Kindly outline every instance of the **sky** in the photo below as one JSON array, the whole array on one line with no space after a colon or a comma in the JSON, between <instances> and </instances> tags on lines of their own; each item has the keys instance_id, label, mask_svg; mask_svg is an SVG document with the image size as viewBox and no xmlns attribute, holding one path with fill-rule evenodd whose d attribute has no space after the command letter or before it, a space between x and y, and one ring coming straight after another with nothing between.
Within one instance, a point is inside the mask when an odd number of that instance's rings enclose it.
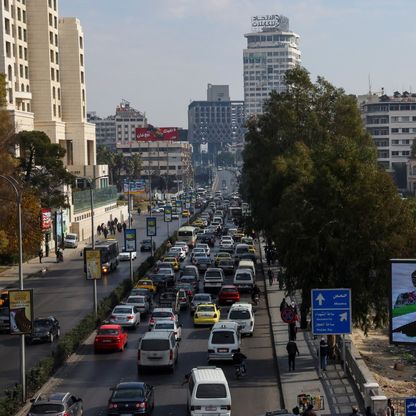
<instances>
[{"instance_id":1,"label":"sky","mask_svg":"<svg viewBox=\"0 0 416 416\"><path fill-rule=\"evenodd\" d=\"M416 91L416 26L413 21L416 14L416 1L411 0L59 0L59 14L63 17L79 17L85 36L85 55L88 111L96 111L101 118L114 114L116 106L124 99L130 102L132 107L145 113L150 124L160 127L167 126L187 127L187 107L192 100L205 100L207 84L229 84L231 100L243 100L243 72L242 53L247 44L243 34L250 32L252 15L281 14L289 18L290 29L299 35L303 66L310 72L312 79L322 76L338 87L344 88L347 93L358 94L368 93L370 83L373 92L378 92L383 86L387 95L397 91Z\"/></svg>"}]
</instances>

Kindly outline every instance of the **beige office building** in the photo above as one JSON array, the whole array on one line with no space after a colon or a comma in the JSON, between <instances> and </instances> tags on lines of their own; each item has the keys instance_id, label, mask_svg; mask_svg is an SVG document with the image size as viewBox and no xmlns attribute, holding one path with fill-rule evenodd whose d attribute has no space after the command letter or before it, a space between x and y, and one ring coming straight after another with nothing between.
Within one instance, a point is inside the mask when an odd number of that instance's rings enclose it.
<instances>
[{"instance_id":1,"label":"beige office building","mask_svg":"<svg viewBox=\"0 0 416 416\"><path fill-rule=\"evenodd\" d=\"M1 27L0 71L6 73L7 91L7 106L17 131L28 130L40 130L47 134L53 143L58 143L66 149L65 163L69 171L75 175L92 178L104 176L96 185L97 188L108 186L108 169L105 165L97 166L95 148L95 125L86 121L86 95L84 37L78 18L58 18L58 0L3 0L0 7ZM66 228L79 233L81 240L91 235L89 211L85 205L75 203L82 196L67 190L71 205L67 213ZM104 197L95 212L98 221L105 222L113 216L123 217L123 213L114 208L115 203L114 192L109 192L112 196L106 201Z\"/></svg>"}]
</instances>

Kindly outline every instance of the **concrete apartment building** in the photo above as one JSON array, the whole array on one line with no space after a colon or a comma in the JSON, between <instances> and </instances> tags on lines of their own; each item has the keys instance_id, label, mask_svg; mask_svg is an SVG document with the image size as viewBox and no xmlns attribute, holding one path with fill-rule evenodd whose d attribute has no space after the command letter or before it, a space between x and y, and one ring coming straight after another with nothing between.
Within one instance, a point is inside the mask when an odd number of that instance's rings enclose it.
<instances>
[{"instance_id":1,"label":"concrete apartment building","mask_svg":"<svg viewBox=\"0 0 416 416\"><path fill-rule=\"evenodd\" d=\"M224 150L228 150L230 146L241 145L244 143L245 126L245 110L244 101L232 101L230 98L228 85L216 85L208 84L207 89L207 101L193 101L188 107L188 137L189 141L194 147L194 161L202 163L202 155L207 147L207 155L209 160L215 163L215 158L219 151Z\"/></svg>"},{"instance_id":2,"label":"concrete apartment building","mask_svg":"<svg viewBox=\"0 0 416 416\"><path fill-rule=\"evenodd\" d=\"M283 81L286 71L300 65L301 61L301 53L299 47L300 36L289 30L289 20L285 16L279 15L264 15L252 17L252 32L244 35L247 40L247 47L243 52L244 101L245 103L247 116L259 114L262 114L264 101L269 98L271 91L283 92L285 88Z\"/></svg>"},{"instance_id":3,"label":"concrete apartment building","mask_svg":"<svg viewBox=\"0 0 416 416\"><path fill-rule=\"evenodd\" d=\"M116 131L115 116L109 116L105 118L100 118L96 112L87 112L87 118L88 122L95 124L96 130L96 146L104 146L112 151L116 151Z\"/></svg>"},{"instance_id":4,"label":"concrete apartment building","mask_svg":"<svg viewBox=\"0 0 416 416\"><path fill-rule=\"evenodd\" d=\"M28 130L39 130L45 132L53 143L58 143L67 150L64 162L68 170L75 175L89 178L104 177L96 184L96 188L105 187L108 183L108 169L106 165L96 166L95 133L95 126L86 120L86 95L84 37L79 20L75 18L58 18L58 0L3 0L0 7L1 33L0 70L7 75L7 106L17 131ZM84 200L88 191L73 192L67 188L68 200L71 206L64 213L65 230L77 232L81 239L91 236L89 205L79 202ZM112 194L107 200L99 195L101 190L97 188L97 207L95 214L98 221L106 222L111 215L120 217L124 214L116 206L116 195L107 189L106 195Z\"/></svg>"},{"instance_id":5,"label":"concrete apartment building","mask_svg":"<svg viewBox=\"0 0 416 416\"><path fill-rule=\"evenodd\" d=\"M404 190L407 188L414 194L414 185L408 185L409 180L408 175L412 173L413 168L410 168L409 161L411 154L411 149L413 142L416 138L416 94L394 92L394 96L388 96L383 92L380 94L368 94L357 98L362 114L364 124L367 131L373 138L377 151L377 158L379 165L386 169L392 176L399 189Z\"/></svg>"}]
</instances>

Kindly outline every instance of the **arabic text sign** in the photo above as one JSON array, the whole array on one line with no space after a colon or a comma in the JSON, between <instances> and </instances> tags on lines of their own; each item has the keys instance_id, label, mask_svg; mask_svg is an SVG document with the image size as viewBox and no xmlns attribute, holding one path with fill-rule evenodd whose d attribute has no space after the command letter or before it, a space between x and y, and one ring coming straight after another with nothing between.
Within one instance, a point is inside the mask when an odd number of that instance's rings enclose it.
<instances>
[{"instance_id":1,"label":"arabic text sign","mask_svg":"<svg viewBox=\"0 0 416 416\"><path fill-rule=\"evenodd\" d=\"M172 206L167 205L167 206L164 207L164 222L171 222L172 220Z\"/></svg>"},{"instance_id":2,"label":"arabic text sign","mask_svg":"<svg viewBox=\"0 0 416 416\"><path fill-rule=\"evenodd\" d=\"M10 334L15 335L19 335L31 333L33 328L33 290L29 289L30 290L9 290L8 294L9 296L9 307L10 329Z\"/></svg>"},{"instance_id":3,"label":"arabic text sign","mask_svg":"<svg viewBox=\"0 0 416 416\"><path fill-rule=\"evenodd\" d=\"M312 331L314 335L324 335L329 334L334 335L351 333L351 325L352 321L351 316L351 293L350 289L312 289L311 293L312 299Z\"/></svg>"},{"instance_id":4,"label":"arabic text sign","mask_svg":"<svg viewBox=\"0 0 416 416\"><path fill-rule=\"evenodd\" d=\"M405 398L405 416L415 416L416 414L416 397Z\"/></svg>"},{"instance_id":5,"label":"arabic text sign","mask_svg":"<svg viewBox=\"0 0 416 416\"><path fill-rule=\"evenodd\" d=\"M125 229L124 232L124 247L126 252L135 252L137 251L136 246L136 229Z\"/></svg>"},{"instance_id":6,"label":"arabic text sign","mask_svg":"<svg viewBox=\"0 0 416 416\"><path fill-rule=\"evenodd\" d=\"M156 217L147 217L146 220L146 222L147 236L150 237L156 236Z\"/></svg>"},{"instance_id":7,"label":"arabic text sign","mask_svg":"<svg viewBox=\"0 0 416 416\"><path fill-rule=\"evenodd\" d=\"M288 18L282 15L272 14L273 15L268 15L256 16L252 17L251 21L252 23L252 29L255 31L261 31L273 29L277 29L283 31L289 30L289 22Z\"/></svg>"},{"instance_id":8,"label":"arabic text sign","mask_svg":"<svg viewBox=\"0 0 416 416\"><path fill-rule=\"evenodd\" d=\"M146 185L144 180L131 180L133 181L124 180L123 186L123 190L124 194L128 194L130 193L132 195L141 194L145 193L146 189Z\"/></svg>"}]
</instances>

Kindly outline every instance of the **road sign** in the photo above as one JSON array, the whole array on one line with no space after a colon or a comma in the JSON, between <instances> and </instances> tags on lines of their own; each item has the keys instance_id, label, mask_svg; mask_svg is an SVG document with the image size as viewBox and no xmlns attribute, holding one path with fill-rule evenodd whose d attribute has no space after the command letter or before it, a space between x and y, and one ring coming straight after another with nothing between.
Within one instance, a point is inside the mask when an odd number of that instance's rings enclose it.
<instances>
[{"instance_id":1,"label":"road sign","mask_svg":"<svg viewBox=\"0 0 416 416\"><path fill-rule=\"evenodd\" d=\"M146 220L147 236L150 237L156 236L156 217L147 217Z\"/></svg>"},{"instance_id":2,"label":"road sign","mask_svg":"<svg viewBox=\"0 0 416 416\"><path fill-rule=\"evenodd\" d=\"M311 293L312 299L312 333L315 335L332 335L349 334L352 332L351 305L351 293L350 289L312 289Z\"/></svg>"},{"instance_id":3,"label":"road sign","mask_svg":"<svg viewBox=\"0 0 416 416\"><path fill-rule=\"evenodd\" d=\"M405 398L405 416L415 416L416 414L416 397Z\"/></svg>"},{"instance_id":4,"label":"road sign","mask_svg":"<svg viewBox=\"0 0 416 416\"><path fill-rule=\"evenodd\" d=\"M164 207L164 222L171 222L172 220L172 206L167 205L167 206Z\"/></svg>"},{"instance_id":5,"label":"road sign","mask_svg":"<svg viewBox=\"0 0 416 416\"><path fill-rule=\"evenodd\" d=\"M292 307L287 307L282 310L281 315L282 321L289 324L290 323L292 323L296 321L296 315L294 309L290 308Z\"/></svg>"},{"instance_id":6,"label":"road sign","mask_svg":"<svg viewBox=\"0 0 416 416\"><path fill-rule=\"evenodd\" d=\"M124 232L124 251L127 252L135 252L137 251L136 244L136 229L125 229Z\"/></svg>"}]
</instances>

